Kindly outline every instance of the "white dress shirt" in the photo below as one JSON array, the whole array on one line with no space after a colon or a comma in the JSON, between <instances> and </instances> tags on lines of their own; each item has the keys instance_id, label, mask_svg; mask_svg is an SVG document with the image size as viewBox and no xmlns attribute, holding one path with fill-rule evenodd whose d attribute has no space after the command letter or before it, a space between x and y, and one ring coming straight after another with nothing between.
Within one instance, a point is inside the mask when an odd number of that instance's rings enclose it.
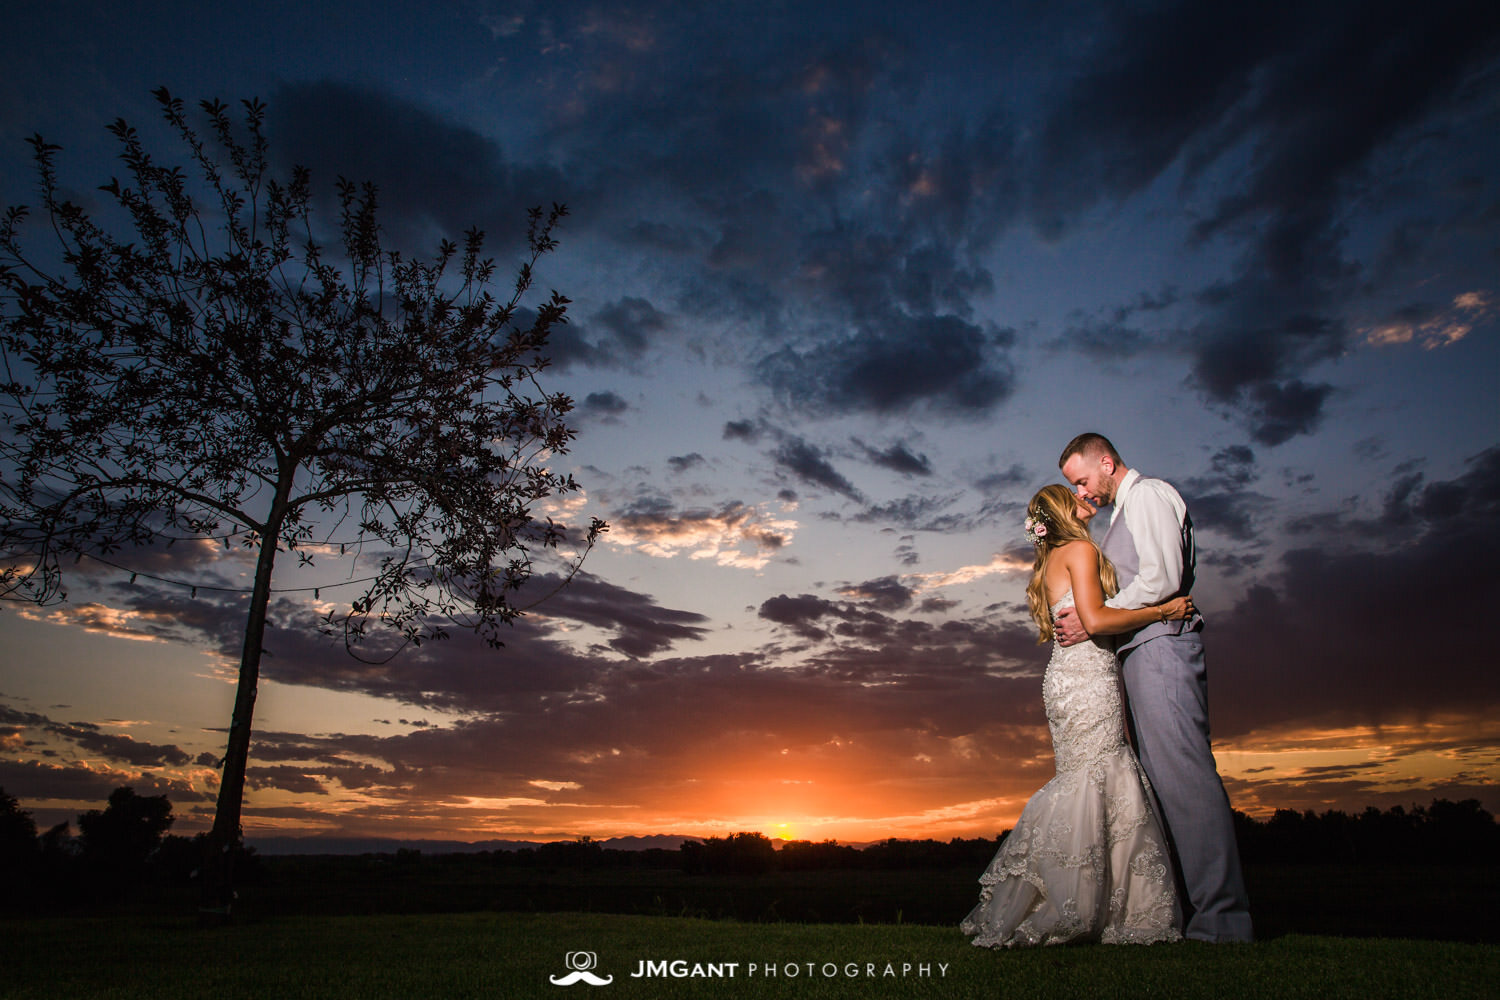
<instances>
[{"instance_id":1,"label":"white dress shirt","mask_svg":"<svg viewBox=\"0 0 1500 1000\"><path fill-rule=\"evenodd\" d=\"M1111 527L1115 518L1124 517L1137 551L1139 570L1137 577L1112 598L1105 601L1106 606L1124 609L1135 609L1159 603L1177 595L1183 579L1185 542L1186 504L1172 486L1160 479L1144 479L1136 469L1129 469L1119 485L1112 506Z\"/></svg>"}]
</instances>

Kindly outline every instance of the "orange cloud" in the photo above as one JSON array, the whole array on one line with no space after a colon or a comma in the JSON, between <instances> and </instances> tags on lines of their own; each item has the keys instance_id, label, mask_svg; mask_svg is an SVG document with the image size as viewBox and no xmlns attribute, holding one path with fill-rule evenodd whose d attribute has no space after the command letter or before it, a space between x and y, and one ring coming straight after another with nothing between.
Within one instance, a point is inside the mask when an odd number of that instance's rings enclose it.
<instances>
[{"instance_id":1,"label":"orange cloud","mask_svg":"<svg viewBox=\"0 0 1500 1000\"><path fill-rule=\"evenodd\" d=\"M1367 343L1379 346L1410 343L1415 340L1428 349L1451 345L1467 336L1477 324L1495 313L1495 297L1493 293L1481 290L1457 295L1450 306L1427 318L1397 318L1366 330Z\"/></svg>"}]
</instances>

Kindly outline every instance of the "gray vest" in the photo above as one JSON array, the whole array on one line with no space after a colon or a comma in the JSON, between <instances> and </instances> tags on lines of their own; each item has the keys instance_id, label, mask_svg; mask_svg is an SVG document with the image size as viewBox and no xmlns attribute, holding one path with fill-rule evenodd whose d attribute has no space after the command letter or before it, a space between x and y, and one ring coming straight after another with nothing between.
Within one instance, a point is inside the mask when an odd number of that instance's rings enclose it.
<instances>
[{"instance_id":1,"label":"gray vest","mask_svg":"<svg viewBox=\"0 0 1500 1000\"><path fill-rule=\"evenodd\" d=\"M1136 545L1122 511L1115 511L1100 548L1115 566L1120 588L1124 590L1139 574L1139 557ZM1124 652L1160 635L1175 635L1201 628L1203 619L1197 614L1186 620L1153 623L1135 631L1118 636L1117 651ZM1182 531L1183 577L1179 590L1163 599L1189 594L1195 578L1195 546L1191 518L1189 513L1185 518ZM1147 477L1141 476L1132 488L1137 490Z\"/></svg>"}]
</instances>

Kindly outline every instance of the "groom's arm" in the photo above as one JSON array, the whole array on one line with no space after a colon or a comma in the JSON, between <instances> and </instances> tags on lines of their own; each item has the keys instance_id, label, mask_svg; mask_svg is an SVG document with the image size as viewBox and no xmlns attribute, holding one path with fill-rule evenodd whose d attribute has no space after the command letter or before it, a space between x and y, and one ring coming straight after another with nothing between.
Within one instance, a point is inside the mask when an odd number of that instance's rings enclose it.
<instances>
[{"instance_id":1,"label":"groom's arm","mask_svg":"<svg viewBox=\"0 0 1500 1000\"><path fill-rule=\"evenodd\" d=\"M1126 520L1136 547L1139 566L1138 576L1114 597L1104 602L1108 607L1134 609L1160 603L1179 594L1183 579L1186 506L1174 488L1159 480L1138 480L1122 513Z\"/></svg>"}]
</instances>

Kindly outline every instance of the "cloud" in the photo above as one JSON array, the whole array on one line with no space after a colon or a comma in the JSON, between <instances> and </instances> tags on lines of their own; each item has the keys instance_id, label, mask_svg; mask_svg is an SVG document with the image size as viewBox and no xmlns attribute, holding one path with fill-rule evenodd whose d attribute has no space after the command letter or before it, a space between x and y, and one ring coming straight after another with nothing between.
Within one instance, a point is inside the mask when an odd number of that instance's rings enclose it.
<instances>
[{"instance_id":1,"label":"cloud","mask_svg":"<svg viewBox=\"0 0 1500 1000\"><path fill-rule=\"evenodd\" d=\"M583 400L582 409L587 414L601 417L608 421L616 418L630 409L629 403L617 394L611 391L590 392Z\"/></svg>"},{"instance_id":2,"label":"cloud","mask_svg":"<svg viewBox=\"0 0 1500 1000\"><path fill-rule=\"evenodd\" d=\"M652 341L668 329L668 319L645 299L626 296L606 306L595 316L595 321L609 332L613 341L627 357L638 357L646 351Z\"/></svg>"},{"instance_id":3,"label":"cloud","mask_svg":"<svg viewBox=\"0 0 1500 1000\"><path fill-rule=\"evenodd\" d=\"M192 758L174 745L160 745L134 739L129 736L101 733L94 724L76 722L69 724L55 724L48 727L48 731L74 744L84 751L116 762L142 767L187 765Z\"/></svg>"},{"instance_id":4,"label":"cloud","mask_svg":"<svg viewBox=\"0 0 1500 1000\"><path fill-rule=\"evenodd\" d=\"M379 188L380 219L393 244L419 256L436 250L439 235L452 239L475 227L487 231L493 252L517 244L524 231L527 210L534 206L569 201L578 189L553 169L510 162L492 139L384 90L331 80L286 82L268 98L271 151L284 164L298 163L311 169L316 190L325 193L330 211L334 180L341 175L358 183L372 181Z\"/></svg>"},{"instance_id":5,"label":"cloud","mask_svg":"<svg viewBox=\"0 0 1500 1000\"><path fill-rule=\"evenodd\" d=\"M633 549L657 558L673 558L682 554L694 559L711 559L719 565L759 570L792 542L798 526L796 521L772 516L763 506L751 506L738 501L728 501L718 507L678 510L671 500L661 497L644 497L610 517L610 532L604 537L607 543Z\"/></svg>"},{"instance_id":6,"label":"cloud","mask_svg":"<svg viewBox=\"0 0 1500 1000\"><path fill-rule=\"evenodd\" d=\"M985 474L975 481L975 487L988 495L1010 491L1019 486L1025 487L1036 479L1023 465L1014 464L1005 469Z\"/></svg>"},{"instance_id":7,"label":"cloud","mask_svg":"<svg viewBox=\"0 0 1500 1000\"><path fill-rule=\"evenodd\" d=\"M920 476L924 477L932 475L932 466L927 456L914 454L904 443L898 442L883 450L878 450L856 440L856 444L873 464L909 476Z\"/></svg>"},{"instance_id":8,"label":"cloud","mask_svg":"<svg viewBox=\"0 0 1500 1000\"><path fill-rule=\"evenodd\" d=\"M897 576L885 576L859 584L849 585L839 588L840 593L851 599L863 602L876 610L884 612L893 612L905 609L912 603L913 593Z\"/></svg>"},{"instance_id":9,"label":"cloud","mask_svg":"<svg viewBox=\"0 0 1500 1000\"><path fill-rule=\"evenodd\" d=\"M1015 341L1012 331L982 328L951 315L920 316L890 316L878 329L873 327L838 339L829 339L801 350L788 346L758 362L757 373L789 405L816 413L863 412L877 414L897 414L924 408L951 415L981 417L1009 397L1014 387L1014 372L1004 352Z\"/></svg>"},{"instance_id":10,"label":"cloud","mask_svg":"<svg viewBox=\"0 0 1500 1000\"><path fill-rule=\"evenodd\" d=\"M588 324L570 323L552 330L548 344L550 358L557 370L566 371L580 367L639 370L642 357L672 329L670 318L642 297L627 296L607 304L595 312ZM529 314L517 313L521 322L529 321Z\"/></svg>"},{"instance_id":11,"label":"cloud","mask_svg":"<svg viewBox=\"0 0 1500 1000\"><path fill-rule=\"evenodd\" d=\"M694 612L665 608L654 603L649 596L631 591L588 574L580 573L572 578L565 587L551 594L541 608L541 613L553 618L564 618L616 631L617 635L608 643L615 649L633 657L648 656L663 652L684 640L699 640L707 633L705 616ZM560 584L560 580L549 578L530 582L538 592L547 593L550 587Z\"/></svg>"},{"instance_id":12,"label":"cloud","mask_svg":"<svg viewBox=\"0 0 1500 1000\"><path fill-rule=\"evenodd\" d=\"M755 443L760 439L764 426L753 421L743 420L726 422L723 429L722 437L726 440L741 440L751 443Z\"/></svg>"},{"instance_id":13,"label":"cloud","mask_svg":"<svg viewBox=\"0 0 1500 1000\"><path fill-rule=\"evenodd\" d=\"M778 468L786 470L798 479L809 485L823 488L858 501L863 499L859 490L827 461L823 450L794 435L785 435L773 457Z\"/></svg>"},{"instance_id":14,"label":"cloud","mask_svg":"<svg viewBox=\"0 0 1500 1000\"><path fill-rule=\"evenodd\" d=\"M1493 9L1459 2L1417 7L1392 2L1371 6L1339 0L1266 10L1182 2L1118 12L1081 64L1087 66L1050 111L1037 141L1038 185L1032 192L1028 212L1044 234L1059 236L1102 200L1122 201L1180 165L1187 193L1229 163L1246 163L1196 226L1194 239L1243 238L1238 273L1197 296L1206 315L1191 330L1192 380L1209 401L1241 416L1256 442L1271 447L1317 429L1334 388L1308 374L1313 366L1339 357L1349 345L1351 330L1338 313L1357 290L1356 269L1345 253L1344 205L1361 191L1375 157L1423 117L1451 105L1468 75L1489 58L1500 27Z\"/></svg>"},{"instance_id":15,"label":"cloud","mask_svg":"<svg viewBox=\"0 0 1500 1000\"><path fill-rule=\"evenodd\" d=\"M1228 736L1271 725L1297 723L1380 725L1430 717L1443 712L1493 714L1500 702L1492 673L1482 657L1474 657L1472 630L1447 624L1486 621L1500 594L1500 586L1490 568L1500 559L1500 547L1492 527L1500 513L1500 454L1499 445L1474 456L1457 479L1426 483L1418 475L1396 479L1377 517L1321 520L1307 546L1285 552L1273 573L1224 613L1208 611L1208 654L1212 672L1215 732Z\"/></svg>"},{"instance_id":16,"label":"cloud","mask_svg":"<svg viewBox=\"0 0 1500 1000\"><path fill-rule=\"evenodd\" d=\"M824 639L829 634L815 623L821 618L831 615L842 617L847 614L842 607L834 602L805 593L794 597L782 594L765 600L761 605L757 614L765 620L790 627L798 634L809 639Z\"/></svg>"},{"instance_id":17,"label":"cloud","mask_svg":"<svg viewBox=\"0 0 1500 1000\"><path fill-rule=\"evenodd\" d=\"M1220 531L1231 538L1241 541L1250 541L1256 539L1255 518L1271 506L1270 498L1250 488L1259 478L1254 451L1246 445L1232 445L1222 449L1213 456L1209 475L1184 479L1179 485L1192 513L1195 528Z\"/></svg>"},{"instance_id":18,"label":"cloud","mask_svg":"<svg viewBox=\"0 0 1500 1000\"><path fill-rule=\"evenodd\" d=\"M977 300L995 289L979 255L998 233L997 214L1015 211L1013 139L998 114L932 135L894 124L886 108L910 104L920 92L916 79L901 74L911 47L900 31L872 24L852 38L843 29L810 31L800 16L798 26L770 25L764 40L707 51L693 31L671 18L658 19L663 44L678 57L646 62L593 36L578 39L583 78L597 81L560 115L549 137L568 152L570 178L587 190L612 192L596 209L601 225L632 249L672 256L677 308L707 326L727 326L781 342L760 353L753 372L785 403L803 412L830 413L932 411L974 415L988 413L1012 392L1011 332L972 321ZM633 314L616 325L642 343L661 326L653 310L651 331L642 335ZM857 214L843 211L852 193L865 192Z\"/></svg>"},{"instance_id":19,"label":"cloud","mask_svg":"<svg viewBox=\"0 0 1500 1000\"><path fill-rule=\"evenodd\" d=\"M1081 354L1097 360L1118 361L1133 357L1151 348L1175 349L1175 345L1160 332L1153 333L1131 324L1139 314L1151 315L1169 310L1178 304L1180 298L1177 288L1168 286L1156 294L1141 293L1134 302L1112 308L1101 315L1078 317L1050 347L1055 350Z\"/></svg>"},{"instance_id":20,"label":"cloud","mask_svg":"<svg viewBox=\"0 0 1500 1000\"><path fill-rule=\"evenodd\" d=\"M0 702L0 728L0 743L7 755L0 759L0 787L19 798L80 803L89 808L104 801L117 787L130 786L145 795L167 794L178 805L209 801L210 793L200 787L202 774L193 773L191 756L175 745L164 745L103 732L99 725L83 721L60 723L42 714L21 710ZM43 826L66 819L58 808L48 807L37 815Z\"/></svg>"},{"instance_id":21,"label":"cloud","mask_svg":"<svg viewBox=\"0 0 1500 1000\"><path fill-rule=\"evenodd\" d=\"M974 519L963 514L939 515L938 512L952 505L959 497L955 495L915 495L871 505L851 516L849 520L866 523L890 522L906 530L928 530L933 531L964 530Z\"/></svg>"},{"instance_id":22,"label":"cloud","mask_svg":"<svg viewBox=\"0 0 1500 1000\"><path fill-rule=\"evenodd\" d=\"M207 797L186 783L178 780L130 771L91 767L77 762L58 764L36 760L0 759L0 787L21 800L57 800L93 804L87 807L102 808L112 791L123 786L131 786L141 795L168 795L175 804L205 801Z\"/></svg>"},{"instance_id":23,"label":"cloud","mask_svg":"<svg viewBox=\"0 0 1500 1000\"><path fill-rule=\"evenodd\" d=\"M1398 310L1385 320L1365 331L1365 340L1376 347L1417 342L1428 349L1447 346L1462 340L1478 325L1497 313L1495 294L1484 291L1473 291L1457 295L1447 307L1434 307L1426 305L1410 305Z\"/></svg>"},{"instance_id":24,"label":"cloud","mask_svg":"<svg viewBox=\"0 0 1500 1000\"><path fill-rule=\"evenodd\" d=\"M248 790L276 789L297 794L308 794L328 796L328 790L318 776L298 767L286 766L274 767L252 766L247 769L245 780Z\"/></svg>"},{"instance_id":25,"label":"cloud","mask_svg":"<svg viewBox=\"0 0 1500 1000\"><path fill-rule=\"evenodd\" d=\"M992 555L988 563L964 566L954 570L928 573L912 574L906 578L916 582L915 592L923 593L951 586L967 584L990 575L1030 572L1034 562L1030 546Z\"/></svg>"}]
</instances>

